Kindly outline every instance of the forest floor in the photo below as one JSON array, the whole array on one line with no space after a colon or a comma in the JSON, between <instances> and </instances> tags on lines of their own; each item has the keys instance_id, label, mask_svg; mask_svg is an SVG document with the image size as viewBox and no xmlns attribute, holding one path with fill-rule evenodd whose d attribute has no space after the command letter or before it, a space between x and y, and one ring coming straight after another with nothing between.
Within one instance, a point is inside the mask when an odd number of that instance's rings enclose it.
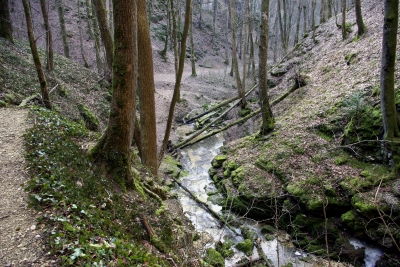
<instances>
[{"instance_id":1,"label":"forest floor","mask_svg":"<svg viewBox=\"0 0 400 267\"><path fill-rule=\"evenodd\" d=\"M0 266L50 266L51 262L46 259L45 253L41 237L43 225L38 223L37 218L38 212L28 207L28 193L24 191L24 187L29 178L25 165L23 141L23 135L29 126L27 118L28 110L11 108L0 108L0 115L0 186Z\"/></svg>"}]
</instances>

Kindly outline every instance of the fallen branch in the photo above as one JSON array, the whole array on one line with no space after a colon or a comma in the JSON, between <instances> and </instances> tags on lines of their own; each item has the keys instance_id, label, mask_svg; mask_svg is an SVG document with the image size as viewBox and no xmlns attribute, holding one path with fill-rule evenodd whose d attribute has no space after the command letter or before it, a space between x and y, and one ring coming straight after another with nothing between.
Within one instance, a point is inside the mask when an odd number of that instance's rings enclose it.
<instances>
[{"instance_id":1,"label":"fallen branch","mask_svg":"<svg viewBox=\"0 0 400 267\"><path fill-rule=\"evenodd\" d=\"M206 130L211 126L217 122L217 121L223 117L231 110L241 102L241 99L240 99L235 102L219 116L215 119L206 125L201 129L193 134L185 140L180 143L176 145L176 148L187 146L185 144L189 142ZM251 90L244 95L246 96L251 93ZM257 85L255 85L252 89L256 88Z\"/></svg>"},{"instance_id":2,"label":"fallen branch","mask_svg":"<svg viewBox=\"0 0 400 267\"><path fill-rule=\"evenodd\" d=\"M216 130L213 131L208 134L194 140L193 139L199 135L199 134L205 130L203 129L202 128L203 131L196 135L192 138L192 136L187 139L184 141L176 145L176 148L183 148L190 145L194 144L209 137L226 130L231 127L240 123L244 122L250 118L260 113L261 112L261 108L260 108L255 111L242 118L239 119L227 125L220 129ZM280 102L297 89L305 85L304 81L300 82L298 82L296 78L296 81L295 83L289 90L279 97L271 102L271 107L279 103Z\"/></svg>"},{"instance_id":3,"label":"fallen branch","mask_svg":"<svg viewBox=\"0 0 400 267\"><path fill-rule=\"evenodd\" d=\"M195 116L194 117L187 120L184 120L184 123L189 123L211 112L232 102L239 99L239 97L237 96L232 98L231 98L221 102L215 106L200 114ZM246 96L254 90L258 85L258 83L257 82L246 94Z\"/></svg>"},{"instance_id":4,"label":"fallen branch","mask_svg":"<svg viewBox=\"0 0 400 267\"><path fill-rule=\"evenodd\" d=\"M37 93L35 94L34 94L22 100L22 101L19 106L20 107L25 107L29 101L30 101L37 97L40 97L40 95L41 94Z\"/></svg>"},{"instance_id":5,"label":"fallen branch","mask_svg":"<svg viewBox=\"0 0 400 267\"><path fill-rule=\"evenodd\" d=\"M199 204L201 205L210 213L224 225L228 227L231 231L238 235L240 235L223 217L209 207L208 204L202 201L193 194L189 189L182 185L178 180L173 177L170 178L174 180L175 184L176 183L186 192Z\"/></svg>"}]
</instances>

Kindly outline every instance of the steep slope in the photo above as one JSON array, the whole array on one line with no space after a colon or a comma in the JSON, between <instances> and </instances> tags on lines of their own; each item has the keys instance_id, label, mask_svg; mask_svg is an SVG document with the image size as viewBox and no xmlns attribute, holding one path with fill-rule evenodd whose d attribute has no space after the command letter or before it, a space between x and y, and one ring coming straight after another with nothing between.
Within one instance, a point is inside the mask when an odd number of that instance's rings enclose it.
<instances>
[{"instance_id":1,"label":"steep slope","mask_svg":"<svg viewBox=\"0 0 400 267\"><path fill-rule=\"evenodd\" d=\"M345 243L348 235L354 235L377 243L392 253L397 250L395 242L399 243L399 179L391 174L391 170L383 160L379 140L382 132L379 98L380 49L382 34L382 2L363 1L363 10L367 33L360 39L355 38L356 31L354 10L349 10L348 21L352 24L349 38L342 42L340 29L336 27L334 18L316 28L314 41L311 33L298 44L289 59L281 65L274 75L279 77L280 84L270 91L273 98L290 88L296 75L306 76L307 85L297 90L273 109L276 121L276 131L264 138L259 138L255 135L231 142L225 147L224 152L228 157L221 167L216 161L210 173L231 202L227 206L242 214L274 224L276 222L291 233L292 238L299 247L326 256L325 244L328 244L331 259L356 260L340 249ZM398 69L395 77L400 77Z\"/></svg>"}]
</instances>

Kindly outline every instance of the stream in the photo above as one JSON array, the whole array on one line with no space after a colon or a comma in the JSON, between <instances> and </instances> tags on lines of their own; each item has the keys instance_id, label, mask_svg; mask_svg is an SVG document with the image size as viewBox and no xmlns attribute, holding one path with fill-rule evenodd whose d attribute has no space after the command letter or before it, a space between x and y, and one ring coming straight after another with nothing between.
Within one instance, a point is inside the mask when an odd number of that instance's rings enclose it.
<instances>
[{"instance_id":1,"label":"stream","mask_svg":"<svg viewBox=\"0 0 400 267\"><path fill-rule=\"evenodd\" d=\"M224 138L219 134L206 139L186 148L182 149L182 162L184 170L189 174L181 178L182 184L202 201L207 203L215 212L221 213L223 207L213 204L209 199L208 192L215 192L217 189L208 174L211 164L212 159L219 154L219 148L223 146ZM241 225L245 225L258 234L259 238L259 246L266 257L272 262L274 266L280 266L291 262L293 266L299 267L326 266L327 262L319 258L296 249L290 241L290 237L285 232L281 232L275 240L267 241L260 230L263 225L253 220L248 220L238 219ZM210 236L213 241L206 244L204 248L213 247L217 241L225 242L229 239L231 243L236 244L244 240L240 234L241 232L240 228L231 230L225 226L221 227L221 223L203 207L191 198L189 194L176 185L173 190L177 195L185 214L191 221L198 233L205 232ZM356 239L352 239L351 243L356 247L366 247L365 254L366 267L373 267L382 253L380 250L369 246ZM225 266L229 267L236 266L241 259L258 259L260 256L256 247L253 250L253 255L249 258L242 252L232 247L235 253L230 259L225 259ZM184 137L184 132L190 131L190 126L186 125L178 128L179 135ZM308 256L307 262L300 260L303 258ZM337 264L334 266L345 266L342 264Z\"/></svg>"}]
</instances>

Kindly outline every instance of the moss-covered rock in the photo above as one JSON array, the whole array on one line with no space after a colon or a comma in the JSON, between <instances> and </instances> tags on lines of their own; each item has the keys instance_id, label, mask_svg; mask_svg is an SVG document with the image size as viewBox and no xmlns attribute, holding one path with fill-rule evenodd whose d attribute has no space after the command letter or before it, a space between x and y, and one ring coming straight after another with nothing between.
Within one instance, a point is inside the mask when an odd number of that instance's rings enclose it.
<instances>
[{"instance_id":1,"label":"moss-covered rock","mask_svg":"<svg viewBox=\"0 0 400 267\"><path fill-rule=\"evenodd\" d=\"M234 254L234 252L231 246L230 242L220 242L220 241L215 244L216 250L218 252L223 256L221 257L227 258L232 257Z\"/></svg>"},{"instance_id":2,"label":"moss-covered rock","mask_svg":"<svg viewBox=\"0 0 400 267\"><path fill-rule=\"evenodd\" d=\"M204 259L204 261L212 266L219 267L223 267L225 266L225 262L224 258L219 252L212 248L207 248L206 253Z\"/></svg>"},{"instance_id":3,"label":"moss-covered rock","mask_svg":"<svg viewBox=\"0 0 400 267\"><path fill-rule=\"evenodd\" d=\"M248 239L243 240L245 241L239 243L235 245L235 249L236 248L241 251L245 253L246 255L250 256L252 254L254 245L252 240Z\"/></svg>"},{"instance_id":4,"label":"moss-covered rock","mask_svg":"<svg viewBox=\"0 0 400 267\"><path fill-rule=\"evenodd\" d=\"M212 161L212 165L214 168L218 168L222 167L222 165L227 159L228 158L227 155L219 155L215 157Z\"/></svg>"},{"instance_id":5,"label":"moss-covered rock","mask_svg":"<svg viewBox=\"0 0 400 267\"><path fill-rule=\"evenodd\" d=\"M87 107L83 104L81 102L78 106L78 110L84 121L86 128L93 131L97 131L99 127L99 121L96 115Z\"/></svg>"}]
</instances>

